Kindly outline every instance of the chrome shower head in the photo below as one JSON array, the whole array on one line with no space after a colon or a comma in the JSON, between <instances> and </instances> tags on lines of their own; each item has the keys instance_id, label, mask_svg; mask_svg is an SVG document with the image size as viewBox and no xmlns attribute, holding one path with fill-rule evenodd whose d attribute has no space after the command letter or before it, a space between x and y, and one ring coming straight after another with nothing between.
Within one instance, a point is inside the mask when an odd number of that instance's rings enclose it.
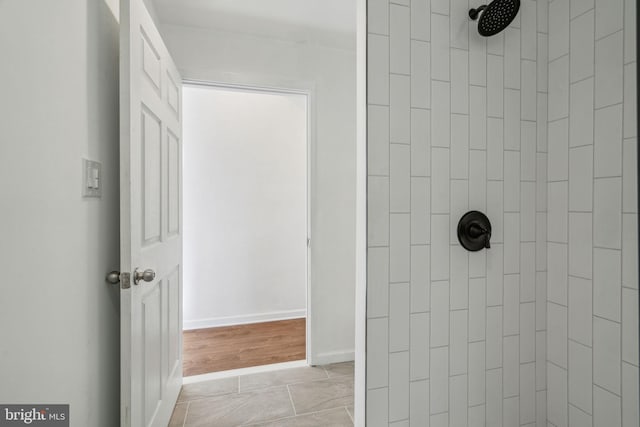
<instances>
[{"instance_id":1,"label":"chrome shower head","mask_svg":"<svg viewBox=\"0 0 640 427\"><path fill-rule=\"evenodd\" d=\"M478 26L478 30L479 34L486 37L495 35L504 30L516 17L520 6L520 0L495 0L487 5L483 5L475 9L469 10L469 15L472 20L477 20L479 15Z\"/></svg>"}]
</instances>

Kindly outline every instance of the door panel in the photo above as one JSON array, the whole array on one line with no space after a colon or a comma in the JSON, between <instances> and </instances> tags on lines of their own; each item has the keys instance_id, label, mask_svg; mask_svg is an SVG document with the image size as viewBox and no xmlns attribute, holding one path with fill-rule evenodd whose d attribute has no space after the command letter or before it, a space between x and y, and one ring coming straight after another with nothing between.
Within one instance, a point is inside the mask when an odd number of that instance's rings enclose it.
<instances>
[{"instance_id":1,"label":"door panel","mask_svg":"<svg viewBox=\"0 0 640 427\"><path fill-rule=\"evenodd\" d=\"M127 427L167 425L179 393L182 381L182 216L181 121L181 78L142 0L121 0L121 147L121 272L153 269L156 275L151 281L135 284L132 276L130 288L121 289L121 425Z\"/></svg>"},{"instance_id":2,"label":"door panel","mask_svg":"<svg viewBox=\"0 0 640 427\"><path fill-rule=\"evenodd\" d=\"M167 232L170 238L179 234L180 214L180 184L181 146L179 138L169 131L168 136L167 158L168 160L168 186L169 190L168 199L168 227Z\"/></svg>"},{"instance_id":3,"label":"door panel","mask_svg":"<svg viewBox=\"0 0 640 427\"><path fill-rule=\"evenodd\" d=\"M144 415L143 414L144 425L150 425L162 401L162 380L164 379L161 370L161 349L162 342L161 319L161 299L160 286L155 286L142 298L141 305L143 316L142 330L141 331L143 338L143 355L144 377L143 389Z\"/></svg>"},{"instance_id":4,"label":"door panel","mask_svg":"<svg viewBox=\"0 0 640 427\"><path fill-rule=\"evenodd\" d=\"M141 118L143 131L142 136L142 184L143 198L142 202L143 218L143 225L141 228L143 232L142 240L144 248L160 240L161 234L161 172L161 133L162 123L156 116L143 105Z\"/></svg>"},{"instance_id":5,"label":"door panel","mask_svg":"<svg viewBox=\"0 0 640 427\"><path fill-rule=\"evenodd\" d=\"M167 373L177 372L182 370L182 305L180 280L181 276L180 270L177 266L174 271L169 274L167 281L167 317L168 339L166 340L167 368Z\"/></svg>"}]
</instances>

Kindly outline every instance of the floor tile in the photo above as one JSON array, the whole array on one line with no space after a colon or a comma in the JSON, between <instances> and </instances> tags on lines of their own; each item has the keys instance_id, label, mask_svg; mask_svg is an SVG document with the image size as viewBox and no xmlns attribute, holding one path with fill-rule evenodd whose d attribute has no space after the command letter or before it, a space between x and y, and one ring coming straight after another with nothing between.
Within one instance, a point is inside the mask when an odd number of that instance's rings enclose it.
<instances>
[{"instance_id":1,"label":"floor tile","mask_svg":"<svg viewBox=\"0 0 640 427\"><path fill-rule=\"evenodd\" d=\"M230 427L246 424L270 421L295 415L288 392L285 386L262 390L258 392L237 393L197 400L190 402L189 408L184 426L189 427L203 426Z\"/></svg>"},{"instance_id":2,"label":"floor tile","mask_svg":"<svg viewBox=\"0 0 640 427\"><path fill-rule=\"evenodd\" d=\"M255 424L252 426L273 427L314 427L321 426L344 427L349 427L353 426L353 423L345 408L337 408L320 412L283 419L267 423L259 424Z\"/></svg>"},{"instance_id":3,"label":"floor tile","mask_svg":"<svg viewBox=\"0 0 640 427\"><path fill-rule=\"evenodd\" d=\"M354 409L353 402L354 362L345 362L315 367L296 368L184 385L175 408L169 427L214 426L218 427L253 426L352 426Z\"/></svg>"},{"instance_id":4,"label":"floor tile","mask_svg":"<svg viewBox=\"0 0 640 427\"><path fill-rule=\"evenodd\" d=\"M171 418L168 427L182 427L184 424L186 414L189 403L178 403L175 407Z\"/></svg>"},{"instance_id":5,"label":"floor tile","mask_svg":"<svg viewBox=\"0 0 640 427\"><path fill-rule=\"evenodd\" d=\"M230 377L221 379L184 385L178 398L178 402L182 402L210 397L238 392L238 377Z\"/></svg>"},{"instance_id":6,"label":"floor tile","mask_svg":"<svg viewBox=\"0 0 640 427\"><path fill-rule=\"evenodd\" d=\"M296 368L269 372L240 376L239 387L240 392L244 392L269 387L291 384L327 378L327 374L322 367L304 367L300 368Z\"/></svg>"},{"instance_id":7,"label":"floor tile","mask_svg":"<svg viewBox=\"0 0 640 427\"><path fill-rule=\"evenodd\" d=\"M350 362L345 362L332 364L323 366L329 377L349 375L353 376L354 372L354 361L348 361Z\"/></svg>"},{"instance_id":8,"label":"floor tile","mask_svg":"<svg viewBox=\"0 0 640 427\"><path fill-rule=\"evenodd\" d=\"M331 408L343 407L347 405L353 404L353 397L354 381L352 377L348 376L344 376L291 385L289 387L293 403L297 414L309 413Z\"/></svg>"}]
</instances>

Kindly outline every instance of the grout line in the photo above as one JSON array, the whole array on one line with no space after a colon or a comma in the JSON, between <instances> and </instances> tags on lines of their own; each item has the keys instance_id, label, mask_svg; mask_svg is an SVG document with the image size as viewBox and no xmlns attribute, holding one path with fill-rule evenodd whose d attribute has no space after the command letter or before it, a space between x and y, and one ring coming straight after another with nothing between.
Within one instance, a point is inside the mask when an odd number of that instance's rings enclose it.
<instances>
[{"instance_id":1,"label":"grout line","mask_svg":"<svg viewBox=\"0 0 640 427\"><path fill-rule=\"evenodd\" d=\"M613 392L603 386L600 385L595 382L595 379L593 382L593 387L596 387L619 398L622 400L622 389L618 392Z\"/></svg>"},{"instance_id":2,"label":"grout line","mask_svg":"<svg viewBox=\"0 0 640 427\"><path fill-rule=\"evenodd\" d=\"M389 328L391 315L391 288L390 284L391 280L391 215L391 206L391 142L391 73L389 73L387 86L388 90L389 108L387 113L388 127L387 144L388 142L387 165L389 172L389 190L387 203L388 221L388 231L387 240L389 244L389 249L387 275L387 326L386 330L387 348L387 380L386 384L387 392L387 413L390 406L390 383L389 354L390 336L391 332ZM391 67L391 4L387 2L387 23L389 30L389 39L387 57L389 62L388 67L390 71Z\"/></svg>"},{"instance_id":3,"label":"grout line","mask_svg":"<svg viewBox=\"0 0 640 427\"><path fill-rule=\"evenodd\" d=\"M471 122L471 87L470 82L472 77L471 66L472 68L471 55L468 55L468 67L467 72L468 76L467 93L468 107L467 105L469 115L467 132L468 160L468 168L467 177L471 180L471 139L472 135ZM487 173L488 139L487 135L488 121L487 117L488 105L488 92L486 87L487 83L486 68L486 57L485 59L485 79L483 88L485 96L484 103L484 117L480 118L484 121L485 157L485 204L488 193L488 183L486 179ZM467 406L469 399L472 369L472 363L470 351L470 344L466 342L467 374L466 380L467 392ZM471 320L470 311L471 305L469 301L469 293L467 290L467 306L469 310L467 313L467 342L469 339L469 331L471 328ZM469 25L467 25L467 46L471 51L471 31L469 31ZM488 287L485 280L485 308L487 299L487 291ZM467 208L470 209L470 193L469 186L467 186L469 202ZM484 334L485 340L487 335L486 330L486 308L485 309L485 332ZM487 257L485 255L485 275L487 274L486 261ZM471 275L468 270L467 287ZM486 368L486 342L484 354ZM467 266L469 263L470 258L467 253Z\"/></svg>"},{"instance_id":4,"label":"grout line","mask_svg":"<svg viewBox=\"0 0 640 427\"><path fill-rule=\"evenodd\" d=\"M571 18L570 16L570 21L573 21L587 14L593 10L595 15L595 6L593 7L591 7L587 10ZM595 30L595 26L594 29ZM594 32L595 35L595 31Z\"/></svg>"},{"instance_id":5,"label":"grout line","mask_svg":"<svg viewBox=\"0 0 640 427\"><path fill-rule=\"evenodd\" d=\"M614 248L601 246L597 245L593 245L594 250L595 249L598 249L612 251L616 251L620 252L623 250L620 248Z\"/></svg>"},{"instance_id":6,"label":"grout line","mask_svg":"<svg viewBox=\"0 0 640 427\"><path fill-rule=\"evenodd\" d=\"M613 320L599 315L593 314L592 315L594 319L597 319L607 321L613 323L615 323L621 326L622 324L621 320L619 321Z\"/></svg>"},{"instance_id":7,"label":"grout line","mask_svg":"<svg viewBox=\"0 0 640 427\"><path fill-rule=\"evenodd\" d=\"M622 397L624 389L623 363L624 361L624 329L623 321L624 317L623 308L624 308L622 278L624 276L623 259L624 225L625 185L624 172L625 138L625 105L626 97L630 94L625 94L625 83L627 75L627 70L625 64L626 41L624 23L623 17L622 36L622 86L621 127L621 157L620 162L621 166L620 195L620 248L621 248L619 265L620 277L620 337L619 352L621 362L618 367L619 372L621 401L620 408L620 419L624 420L624 405ZM637 75L632 76L637 84ZM626 8L623 0L623 12ZM637 104L637 89L635 95ZM595 91L594 93L594 107L595 105ZM595 72L595 63L594 65L594 74ZM636 163L636 171L638 167ZM637 2L637 0L632 1Z\"/></svg>"},{"instance_id":8,"label":"grout line","mask_svg":"<svg viewBox=\"0 0 640 427\"><path fill-rule=\"evenodd\" d=\"M624 101L620 101L622 102L616 102L609 104L602 105L597 107L594 107L594 111L598 111L607 109L613 107L619 106L623 108L624 108ZM624 120L624 116L623 114L622 120ZM623 92L623 99L624 97L624 90ZM595 123L595 119L594 117L594 121ZM586 145L590 145L592 144L588 144Z\"/></svg>"},{"instance_id":9,"label":"grout line","mask_svg":"<svg viewBox=\"0 0 640 427\"><path fill-rule=\"evenodd\" d=\"M291 416L287 416L268 420L258 421L259 424L255 424L252 420L250 424L243 424L240 426L254 426L263 425L263 423L272 423L281 421L292 420L300 419L300 417L325 413L325 412L334 411L342 408L346 410L346 406L340 406L332 408L317 410L318 411L307 412ZM346 412L353 421L348 411Z\"/></svg>"},{"instance_id":10,"label":"grout line","mask_svg":"<svg viewBox=\"0 0 640 427\"><path fill-rule=\"evenodd\" d=\"M594 73L576 80L571 80L571 75L570 78L570 86L573 86L586 81L590 79L594 79L595 77L595 71L594 69Z\"/></svg>"},{"instance_id":11,"label":"grout line","mask_svg":"<svg viewBox=\"0 0 640 427\"><path fill-rule=\"evenodd\" d=\"M567 149L566 162L567 179L566 204L566 213L564 213L567 226L566 237L567 241L566 260L566 270L567 274L566 285L566 310L565 314L566 336L566 361L567 369L566 382L567 422L568 424L569 412L568 402L570 402L569 383L570 339L568 339L569 333L568 331L570 322L569 315L569 283L568 272L572 270L569 264L572 245L570 244L570 215L569 211L570 201L570 190L569 177L571 177L571 133L571 78L572 72L571 57L569 57L567 68L568 72L567 79L567 112L568 116L567 123L567 138L566 145ZM569 53L571 53L571 6L569 3L569 16L568 31ZM595 80L595 55L594 57L594 82Z\"/></svg>"},{"instance_id":12,"label":"grout line","mask_svg":"<svg viewBox=\"0 0 640 427\"><path fill-rule=\"evenodd\" d=\"M291 405L294 412L294 416L298 415L297 414L297 413L294 402L293 401L291 393L289 386L289 384L287 384L286 387Z\"/></svg>"},{"instance_id":13,"label":"grout line","mask_svg":"<svg viewBox=\"0 0 640 427\"><path fill-rule=\"evenodd\" d=\"M411 244L413 240L412 219L412 215L414 215L413 196L413 191L414 181L412 178L413 173L412 168L412 140L413 118L412 109L414 92L414 88L412 78L412 74L413 52L411 40L411 6L409 2L409 16L408 20L409 34L409 71L410 75L409 86L409 107L408 111L409 115L408 119L409 123L409 156L408 160L409 178L409 233L408 240L409 244L408 257L408 272L409 284L408 282L409 294L407 312L409 329L408 342L408 347L407 356L409 365L407 378L409 381L406 386L409 396L411 388L410 384L411 374L411 359L412 337L411 330L412 322L411 305L412 283L412 267ZM409 398L408 407L408 415L410 418L411 410L411 399ZM431 46L429 43L429 52ZM348 410L347 413L351 416Z\"/></svg>"},{"instance_id":14,"label":"grout line","mask_svg":"<svg viewBox=\"0 0 640 427\"><path fill-rule=\"evenodd\" d=\"M566 305L561 304L551 300L547 299L546 303L548 304L552 304L556 306L561 307L568 308L568 306Z\"/></svg>"},{"instance_id":15,"label":"grout line","mask_svg":"<svg viewBox=\"0 0 640 427\"><path fill-rule=\"evenodd\" d=\"M550 64L554 62L558 61L561 59L565 58L569 59L569 54L568 52L564 54L554 58L553 59L549 58L549 64Z\"/></svg>"},{"instance_id":16,"label":"grout line","mask_svg":"<svg viewBox=\"0 0 640 427\"><path fill-rule=\"evenodd\" d=\"M597 42L609 37L610 37L619 33L623 33L622 35L623 37L623 44L624 46L624 25L623 28L607 34L599 38L595 38L595 42ZM623 64L624 62L624 57L623 59ZM623 52L624 54L624 50L623 48ZM595 30L594 32L595 35ZM595 25L594 28L595 29Z\"/></svg>"},{"instance_id":17,"label":"grout line","mask_svg":"<svg viewBox=\"0 0 640 427\"><path fill-rule=\"evenodd\" d=\"M344 408L347 413L347 414L351 420L352 423L354 423L354 420L350 412L346 406Z\"/></svg>"},{"instance_id":18,"label":"grout line","mask_svg":"<svg viewBox=\"0 0 640 427\"><path fill-rule=\"evenodd\" d=\"M576 340L572 338L568 338L568 341L581 345L581 346L589 348L589 349L593 349L593 342L592 345L588 345Z\"/></svg>"},{"instance_id":19,"label":"grout line","mask_svg":"<svg viewBox=\"0 0 640 427\"><path fill-rule=\"evenodd\" d=\"M591 180L591 210L595 213L595 206L596 202L595 197L595 143L596 145L595 137L596 133L595 124L596 90L597 69L596 68L596 44L595 40L596 18L596 14L594 11L593 18L594 39L593 48L593 52L594 64L592 86L593 99L592 124L592 133L593 137L592 146L592 176L587 178ZM591 287L591 342L593 347L594 342L594 328L595 320L593 315L595 311L593 281ZM595 407L595 400L593 391L595 375L595 364L592 346L591 371L591 402L592 412ZM591 228L592 240L591 256L592 260L591 267L591 277L594 277L595 269L593 261L595 254L595 249L593 246L593 236L595 236L595 218L592 218ZM566 304L569 305L569 299ZM624 57L624 49L623 54Z\"/></svg>"},{"instance_id":20,"label":"grout line","mask_svg":"<svg viewBox=\"0 0 640 427\"><path fill-rule=\"evenodd\" d=\"M186 425L186 422L190 406L190 402L188 400L186 407L184 416L182 424L183 427Z\"/></svg>"},{"instance_id":21,"label":"grout line","mask_svg":"<svg viewBox=\"0 0 640 427\"><path fill-rule=\"evenodd\" d=\"M556 363L550 360L547 360L547 363L552 365L558 368L559 369L563 370L568 372L568 367L563 367Z\"/></svg>"}]
</instances>

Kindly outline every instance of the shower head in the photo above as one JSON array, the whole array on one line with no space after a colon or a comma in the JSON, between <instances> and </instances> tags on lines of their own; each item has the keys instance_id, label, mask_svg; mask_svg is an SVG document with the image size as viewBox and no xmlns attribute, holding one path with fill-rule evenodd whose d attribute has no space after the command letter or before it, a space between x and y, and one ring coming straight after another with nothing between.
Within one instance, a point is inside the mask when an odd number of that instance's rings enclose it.
<instances>
[{"instance_id":1,"label":"shower head","mask_svg":"<svg viewBox=\"0 0 640 427\"><path fill-rule=\"evenodd\" d=\"M495 0L487 5L483 5L475 9L469 10L469 15L472 20L477 20L479 15L478 28L479 34L486 37L497 34L506 28L515 18L519 10L520 4L520 0Z\"/></svg>"}]
</instances>

